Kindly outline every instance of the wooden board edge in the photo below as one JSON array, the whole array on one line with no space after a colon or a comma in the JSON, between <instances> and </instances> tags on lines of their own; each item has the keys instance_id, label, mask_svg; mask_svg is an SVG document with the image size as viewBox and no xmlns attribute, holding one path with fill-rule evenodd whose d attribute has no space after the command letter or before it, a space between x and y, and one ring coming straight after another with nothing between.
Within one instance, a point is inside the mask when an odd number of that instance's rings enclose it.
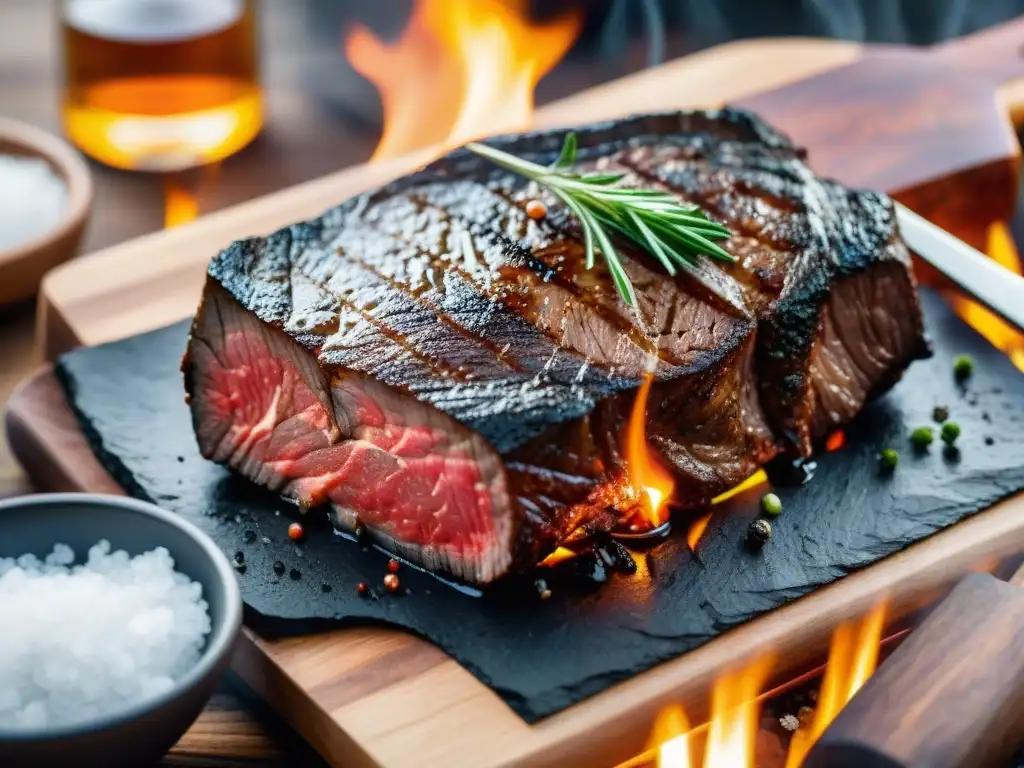
<instances>
[{"instance_id":1,"label":"wooden board edge","mask_svg":"<svg viewBox=\"0 0 1024 768\"><path fill-rule=\"evenodd\" d=\"M682 703L695 720L707 715L709 686L724 670L739 668L770 649L777 653L776 683L803 671L807 659L823 659L834 626L859 615L883 599L888 602L890 619L904 616L939 596L969 570L993 570L1002 559L1024 552L1024 497L1023 493L880 562L733 631L677 659L662 664L530 727L525 724L494 694L473 679L484 695L472 696L473 710L492 726L488 738L493 747L482 764L479 755L448 754L446 765L501 765L509 767L616 764L640 752L657 711L671 703ZM378 741L362 739L350 729L351 712L343 707L333 712L322 709L275 657L272 644L247 633L241 644L234 670L267 701L295 703L281 712L291 725L336 765L383 766L405 765L417 755L429 754L441 723L431 721L432 690L417 690L413 681L402 689L403 700L425 714L418 727L407 728ZM53 407L53 395L64 397L52 372L47 366L24 383L12 397L4 417L16 457L45 490L77 490L122 492L94 458L82 467L68 467L58 456L77 448L92 457L68 407ZM342 734L342 743L331 742L327 733L332 727ZM55 473L44 471L52 463L59 467ZM360 711L363 720L378 713Z\"/></svg>"}]
</instances>

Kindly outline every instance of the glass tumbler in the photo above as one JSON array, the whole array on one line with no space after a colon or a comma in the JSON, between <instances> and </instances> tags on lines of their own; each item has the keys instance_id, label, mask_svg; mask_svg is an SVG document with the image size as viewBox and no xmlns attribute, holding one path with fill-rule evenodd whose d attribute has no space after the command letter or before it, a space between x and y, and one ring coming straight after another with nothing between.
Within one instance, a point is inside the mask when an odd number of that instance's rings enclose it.
<instances>
[{"instance_id":1,"label":"glass tumbler","mask_svg":"<svg viewBox=\"0 0 1024 768\"><path fill-rule=\"evenodd\" d=\"M59 10L64 59L63 125L68 138L86 154L105 164L122 169L171 172L216 162L238 151L258 135L263 123L262 96L260 87L256 0L62 0Z\"/></svg>"}]
</instances>

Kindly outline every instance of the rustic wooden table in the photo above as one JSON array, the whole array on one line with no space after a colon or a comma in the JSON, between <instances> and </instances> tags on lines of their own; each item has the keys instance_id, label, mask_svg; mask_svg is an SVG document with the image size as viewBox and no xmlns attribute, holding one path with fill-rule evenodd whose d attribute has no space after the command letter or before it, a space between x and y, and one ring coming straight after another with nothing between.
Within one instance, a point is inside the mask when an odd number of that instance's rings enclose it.
<instances>
[{"instance_id":1,"label":"rustic wooden table","mask_svg":"<svg viewBox=\"0 0 1024 768\"><path fill-rule=\"evenodd\" d=\"M202 212L207 212L305 181L367 159L378 140L378 128L365 118L376 113L377 105L362 103L351 109L316 92L315 68L332 67L331 49L309 45L308 3L261 0L263 72L267 110L265 131L252 145L222 165L215 184L203 187ZM0 4L0 115L26 121L57 133L60 129L58 106L60 61L56 19L57 0L3 0ZM165 759L166 766L320 766L325 765L306 744L261 712L259 717L243 701L236 686L228 681L193 727ZM164 180L152 175L117 172L92 163L97 192L95 206L83 254L162 228L164 220ZM34 306L30 303L0 309L0 406L6 401L15 385L43 361L34 339ZM546 101L613 77L642 62L642 56L631 53L613 65L596 67L583 61L567 62L544 86L540 98ZM0 434L0 497L33 492ZM336 40L340 52L341 30Z\"/></svg>"}]
</instances>

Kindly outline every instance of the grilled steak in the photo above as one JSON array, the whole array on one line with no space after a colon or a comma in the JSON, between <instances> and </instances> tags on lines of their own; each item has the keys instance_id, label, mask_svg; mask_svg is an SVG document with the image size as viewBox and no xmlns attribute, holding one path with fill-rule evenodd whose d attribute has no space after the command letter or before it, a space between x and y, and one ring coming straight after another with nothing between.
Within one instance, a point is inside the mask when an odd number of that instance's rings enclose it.
<instances>
[{"instance_id":1,"label":"grilled steak","mask_svg":"<svg viewBox=\"0 0 1024 768\"><path fill-rule=\"evenodd\" d=\"M463 150L452 153L422 171L354 199L312 221L232 245L213 260L183 365L200 451L307 508L326 504L341 529L360 528L406 558L479 584L536 562L574 532L614 525L609 508L631 505L619 443L637 388L656 359L648 410L648 438L677 476L677 503L702 506L779 452L803 454L897 379L910 360L927 352L910 264L887 198L815 178L790 142L747 113L729 110L645 116L578 129L581 165L622 170L627 184L662 187L711 211L736 233L723 245L740 259L733 265L701 260L696 269L672 279L647 255L623 242L621 258L638 294L638 313L622 304L603 265L584 270L582 238L571 216L551 198L543 221L529 219L524 208L540 191ZM545 164L554 161L565 134L557 131L491 140L505 151Z\"/></svg>"}]
</instances>

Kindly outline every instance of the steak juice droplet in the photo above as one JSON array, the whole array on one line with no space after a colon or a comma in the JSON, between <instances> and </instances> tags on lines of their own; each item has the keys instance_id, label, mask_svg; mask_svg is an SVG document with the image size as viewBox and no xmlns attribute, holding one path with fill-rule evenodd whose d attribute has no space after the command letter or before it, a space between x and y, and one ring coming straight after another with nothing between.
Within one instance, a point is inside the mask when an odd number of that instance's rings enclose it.
<instances>
[{"instance_id":1,"label":"steak juice droplet","mask_svg":"<svg viewBox=\"0 0 1024 768\"><path fill-rule=\"evenodd\" d=\"M65 77L62 116L66 134L83 152L108 165L133 170L174 171L210 163L231 155L251 141L262 127L262 99L259 85L255 0L62 0L60 19L63 43Z\"/></svg>"}]
</instances>

